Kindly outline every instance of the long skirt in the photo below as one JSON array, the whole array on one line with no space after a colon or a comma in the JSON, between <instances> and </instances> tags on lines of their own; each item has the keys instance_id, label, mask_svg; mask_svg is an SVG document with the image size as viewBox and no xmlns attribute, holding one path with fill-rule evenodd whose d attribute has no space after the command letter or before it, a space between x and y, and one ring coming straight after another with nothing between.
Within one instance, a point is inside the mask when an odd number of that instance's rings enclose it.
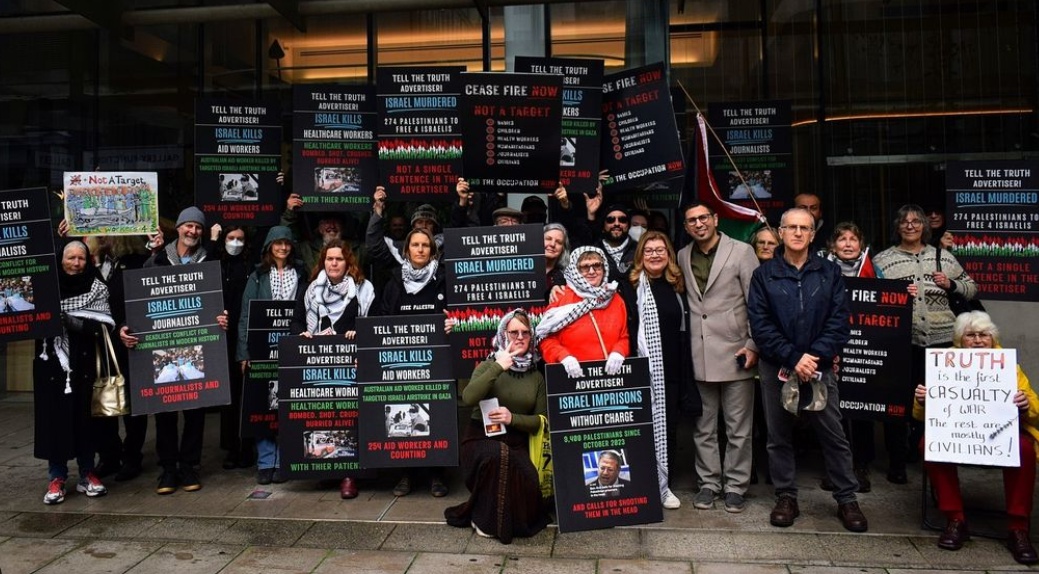
<instances>
[{"instance_id":1,"label":"long skirt","mask_svg":"<svg viewBox=\"0 0 1039 574\"><path fill-rule=\"evenodd\" d=\"M514 537L530 537L543 530L549 522L548 507L541 495L537 470L529 459L528 434L510 429L506 434L493 437L485 437L482 422L473 420L468 427L461 445L461 460L466 485L471 494L466 502L444 510L447 524L458 527L470 527L473 523L482 531L495 537L504 544L510 544Z\"/></svg>"}]
</instances>

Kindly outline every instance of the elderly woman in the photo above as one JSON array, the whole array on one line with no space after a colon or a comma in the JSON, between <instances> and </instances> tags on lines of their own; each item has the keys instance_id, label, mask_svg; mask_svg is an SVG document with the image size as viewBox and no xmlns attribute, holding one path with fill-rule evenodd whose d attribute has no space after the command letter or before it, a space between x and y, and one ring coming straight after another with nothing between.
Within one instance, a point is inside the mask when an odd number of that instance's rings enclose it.
<instances>
[{"instance_id":1,"label":"elderly woman","mask_svg":"<svg viewBox=\"0 0 1039 574\"><path fill-rule=\"evenodd\" d=\"M566 228L560 223L549 223L544 226L544 243L547 279L547 289L551 291L553 287L565 285L565 280L563 272L568 265L570 253L570 246Z\"/></svg>"},{"instance_id":2,"label":"elderly woman","mask_svg":"<svg viewBox=\"0 0 1039 574\"><path fill-rule=\"evenodd\" d=\"M685 396L692 401L692 411L702 411L699 393L694 385L682 383L691 380L692 369L689 340L689 321L684 279L671 243L665 234L658 231L645 231L639 240L628 280L620 282L618 290L625 302L631 355L649 358L652 397L654 444L657 450L658 478L663 506L668 509L678 509L682 503L669 487L669 469L676 443L676 431L680 397Z\"/></svg>"},{"instance_id":3,"label":"elderly woman","mask_svg":"<svg viewBox=\"0 0 1039 574\"><path fill-rule=\"evenodd\" d=\"M265 240L259 266L247 278L241 302L236 345L236 358L240 365L240 371L244 376L250 359L248 351L248 325L250 318L250 301L257 300L297 301L306 287L306 273L294 257L295 251L291 229L284 226L275 226L270 229ZM287 480L280 471L276 435L257 437L256 443L257 455L257 484L283 483Z\"/></svg>"},{"instance_id":4,"label":"elderly woman","mask_svg":"<svg viewBox=\"0 0 1039 574\"><path fill-rule=\"evenodd\" d=\"M606 372L612 375L618 373L626 356L630 351L626 307L621 297L616 297L617 282L607 282L609 270L605 253L597 247L583 246L574 250L564 272L566 286L554 302L550 304L537 327L537 337L544 360L548 363L562 363L569 377L585 376L579 362L606 360Z\"/></svg>"},{"instance_id":5,"label":"elderly woman","mask_svg":"<svg viewBox=\"0 0 1039 574\"><path fill-rule=\"evenodd\" d=\"M924 209L910 203L898 209L894 222L898 244L879 253L873 259L874 266L885 279L908 279L911 283L908 290L914 297L913 311L911 377L918 385L924 381L924 357L926 348L943 348L951 345L955 315L949 307L948 295L956 291L969 300L977 295L977 286L949 250L939 251L929 244L930 230ZM887 478L891 483L906 484L907 478L904 466L889 468ZM919 436L922 427L914 425L914 436ZM917 438L910 438L910 444L916 442Z\"/></svg>"},{"instance_id":6,"label":"elderly woman","mask_svg":"<svg viewBox=\"0 0 1039 574\"><path fill-rule=\"evenodd\" d=\"M91 422L91 400L96 371L97 342L103 329L114 327L109 306L109 292L93 263L86 244L73 240L64 247L58 272L58 288L61 299L62 334L52 339L37 340L33 369L34 393L34 456L48 461L50 483L42 502L49 505L62 503L65 498L69 459L76 458L80 477L75 489L89 497L102 496L108 492L95 473L95 445Z\"/></svg>"},{"instance_id":7,"label":"elderly woman","mask_svg":"<svg viewBox=\"0 0 1039 574\"><path fill-rule=\"evenodd\" d=\"M547 398L544 378L535 367L537 359L532 343L532 327L528 314L520 308L506 314L500 321L494 341L495 352L476 368L461 397L464 404L473 408L470 423L464 433L461 448L461 466L470 495L466 502L445 510L446 522L457 527L472 527L479 536L496 538L508 545L515 536L526 537L535 535L547 525L549 518L540 488L538 471L531 461L528 448L529 436L541 430L541 417L547 416ZM480 401L495 398L499 406L487 413L490 422L504 426L506 433L494 436L486 436Z\"/></svg>"},{"instance_id":8,"label":"elderly woman","mask_svg":"<svg viewBox=\"0 0 1039 574\"><path fill-rule=\"evenodd\" d=\"M1020 467L1003 467L1003 479L1008 518L1009 533L1006 545L1017 562L1024 564L1039 564L1039 556L1029 540L1029 533L1036 473L1036 442L1039 437L1039 401L1022 369L1017 367L1017 391L1012 400L1020 412L1019 429ZM939 508L946 516L948 523L936 542L939 547L948 550L959 550L969 538L969 530L965 518L956 465L951 463L926 462L925 467L933 485ZM953 344L959 348L1000 348L999 331L986 312L972 311L959 315L954 323ZM915 390L913 417L920 421L924 421L927 392L925 385L918 385ZM921 441L921 452L925 444Z\"/></svg>"},{"instance_id":9,"label":"elderly woman","mask_svg":"<svg viewBox=\"0 0 1039 574\"><path fill-rule=\"evenodd\" d=\"M308 286L296 289L297 294L296 303L290 328L294 332L308 338L321 335L338 336L352 339L356 336L355 327L356 317L367 317L375 299L374 287L365 277L348 245L342 239L333 239L324 245L320 252ZM357 498L358 492L355 477L347 476L340 482L340 496L344 499ZM287 285L283 284L278 289L287 290ZM265 479L266 475L260 475L259 479ZM285 281L292 280L282 276Z\"/></svg>"}]
</instances>

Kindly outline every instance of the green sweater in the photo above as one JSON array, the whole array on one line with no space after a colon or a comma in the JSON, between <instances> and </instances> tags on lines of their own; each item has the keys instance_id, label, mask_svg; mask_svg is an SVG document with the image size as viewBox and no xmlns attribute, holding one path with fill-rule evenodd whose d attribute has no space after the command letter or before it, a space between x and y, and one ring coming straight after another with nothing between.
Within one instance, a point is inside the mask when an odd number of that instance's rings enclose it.
<instances>
[{"instance_id":1,"label":"green sweater","mask_svg":"<svg viewBox=\"0 0 1039 574\"><path fill-rule=\"evenodd\" d=\"M506 373L496 361L488 359L476 367L468 384L462 392L462 400L465 405L474 407L472 419L482 421L482 415L478 402L496 396L500 405L509 409L513 416L511 427L529 434L536 433L541 425L538 415L547 415L547 393L545 381L540 372L533 368L524 373L512 372Z\"/></svg>"}]
</instances>

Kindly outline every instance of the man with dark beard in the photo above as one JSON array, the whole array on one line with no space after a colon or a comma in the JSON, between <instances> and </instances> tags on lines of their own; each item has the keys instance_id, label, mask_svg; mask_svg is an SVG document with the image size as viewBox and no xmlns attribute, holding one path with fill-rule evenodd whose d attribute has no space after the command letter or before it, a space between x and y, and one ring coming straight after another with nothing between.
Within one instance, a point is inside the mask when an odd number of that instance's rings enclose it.
<instances>
[{"instance_id":1,"label":"man with dark beard","mask_svg":"<svg viewBox=\"0 0 1039 574\"><path fill-rule=\"evenodd\" d=\"M630 220L627 207L621 204L612 204L606 210L601 229L601 246L608 256L607 258L610 269L610 277L620 277L629 271L635 256L636 241L632 241L629 236ZM586 196L586 204L588 221L594 225L598 208L602 202L602 194L598 193L593 199Z\"/></svg>"}]
</instances>

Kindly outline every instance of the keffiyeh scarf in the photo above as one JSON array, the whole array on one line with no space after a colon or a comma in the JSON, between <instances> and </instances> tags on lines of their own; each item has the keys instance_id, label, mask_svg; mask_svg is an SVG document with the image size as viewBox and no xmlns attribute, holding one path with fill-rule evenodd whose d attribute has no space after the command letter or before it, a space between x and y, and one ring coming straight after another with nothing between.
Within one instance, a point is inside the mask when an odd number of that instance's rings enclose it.
<instances>
[{"instance_id":1,"label":"keffiyeh scarf","mask_svg":"<svg viewBox=\"0 0 1039 574\"><path fill-rule=\"evenodd\" d=\"M297 286L298 286L298 274L294 268L290 267L286 267L280 270L272 266L269 272L271 290L273 299L281 301L290 301L294 299Z\"/></svg>"},{"instance_id":2,"label":"keffiyeh scarf","mask_svg":"<svg viewBox=\"0 0 1039 574\"><path fill-rule=\"evenodd\" d=\"M107 286L99 279L95 278L88 292L78 295L62 299L60 303L63 314L81 319L96 321L114 328L114 321L111 315L108 299L109 295ZM71 394L71 366L69 356L69 343L68 334L63 324L61 335L53 339L53 347L61 367L66 374L65 394ZM46 349L45 342L40 358L44 360L49 360Z\"/></svg>"},{"instance_id":3,"label":"keffiyeh scarf","mask_svg":"<svg viewBox=\"0 0 1039 574\"><path fill-rule=\"evenodd\" d=\"M494 345L495 351L490 354L488 360L494 360L497 351L504 351L508 352L509 342L507 334L508 325L515 316L518 309L509 312L505 314L499 323L494 340ZM540 358L536 352L536 348L531 338L527 353L513 357L513 363L509 370L522 373L526 372L532 368Z\"/></svg>"},{"instance_id":4,"label":"keffiyeh scarf","mask_svg":"<svg viewBox=\"0 0 1039 574\"><path fill-rule=\"evenodd\" d=\"M312 334L317 334L320 328L321 320L326 316L333 325L340 319L350 301L356 297L359 305L358 316L366 316L369 308L374 299L374 290L370 282L364 281L359 288L353 279L348 275L338 284L331 284L323 269L308 288L304 298L307 331Z\"/></svg>"},{"instance_id":5,"label":"keffiyeh scarf","mask_svg":"<svg viewBox=\"0 0 1039 574\"><path fill-rule=\"evenodd\" d=\"M630 239L626 237L622 243L615 247L610 245L604 241L603 244L603 248L605 251L613 260L618 269L623 272L628 270L630 263L622 262L623 254L629 243Z\"/></svg>"},{"instance_id":6,"label":"keffiyeh scarf","mask_svg":"<svg viewBox=\"0 0 1039 574\"><path fill-rule=\"evenodd\" d=\"M636 290L638 311L640 319L637 339L639 356L648 357L651 383L653 436L657 459L659 488L662 496L669 492L668 481L669 474L667 452L666 411L664 371L658 310L650 284L650 279L644 271L640 274Z\"/></svg>"},{"instance_id":7,"label":"keffiyeh scarf","mask_svg":"<svg viewBox=\"0 0 1039 574\"><path fill-rule=\"evenodd\" d=\"M413 295L422 290L434 277L438 266L438 260L433 259L425 266L416 270L410 260L406 260L401 267L402 271L402 277L405 290L408 294Z\"/></svg>"},{"instance_id":8,"label":"keffiyeh scarf","mask_svg":"<svg viewBox=\"0 0 1039 574\"><path fill-rule=\"evenodd\" d=\"M564 271L567 286L583 299L579 302L550 308L545 311L536 329L537 342L551 334L558 332L594 309L602 309L608 306L616 292L617 286L616 282L607 282L609 270L603 250L590 246L584 246L576 249L571 253L570 260ZM598 254L604 267L602 284L593 288L578 270L578 262L583 254L589 252Z\"/></svg>"}]
</instances>

